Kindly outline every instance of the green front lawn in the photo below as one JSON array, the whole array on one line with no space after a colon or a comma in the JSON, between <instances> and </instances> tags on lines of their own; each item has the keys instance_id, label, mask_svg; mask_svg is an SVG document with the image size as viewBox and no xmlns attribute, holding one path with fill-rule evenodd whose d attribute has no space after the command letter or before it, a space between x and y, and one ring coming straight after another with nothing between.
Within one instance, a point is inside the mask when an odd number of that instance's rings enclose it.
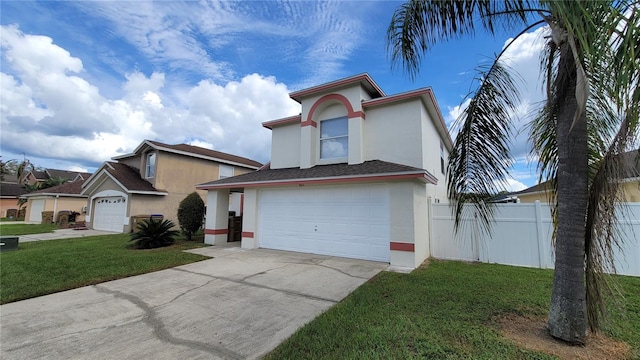
<instances>
[{"instance_id":1,"label":"green front lawn","mask_svg":"<svg viewBox=\"0 0 640 360\"><path fill-rule=\"evenodd\" d=\"M383 272L359 288L344 300L302 328L267 356L268 359L397 359L414 358L437 359L552 359L550 355L524 350L502 337L497 330L497 320L500 316L512 314L543 318L548 311L552 280L552 271L499 265L433 261L428 267L418 269L409 274ZM625 312L615 315L608 334L631 345L634 359L640 356L640 278L617 277L625 294Z\"/></svg>"},{"instance_id":2,"label":"green front lawn","mask_svg":"<svg viewBox=\"0 0 640 360\"><path fill-rule=\"evenodd\" d=\"M44 233L48 233L59 228L56 224L0 224L0 235L23 235Z\"/></svg>"},{"instance_id":3,"label":"green front lawn","mask_svg":"<svg viewBox=\"0 0 640 360\"><path fill-rule=\"evenodd\" d=\"M207 259L208 257L182 252L187 249L205 246L201 243L178 240L172 247L148 250L133 250L128 248L129 234L118 234L69 239L20 243L18 251L0 253L0 303L6 303L125 277L146 273ZM2 225L1 230L7 225Z\"/></svg>"}]
</instances>

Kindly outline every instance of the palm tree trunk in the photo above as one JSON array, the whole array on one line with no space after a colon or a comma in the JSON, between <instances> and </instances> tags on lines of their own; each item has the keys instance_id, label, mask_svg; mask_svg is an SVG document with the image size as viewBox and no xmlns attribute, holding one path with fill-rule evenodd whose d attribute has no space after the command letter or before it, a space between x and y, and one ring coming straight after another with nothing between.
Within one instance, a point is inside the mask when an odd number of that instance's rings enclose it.
<instances>
[{"instance_id":1,"label":"palm tree trunk","mask_svg":"<svg viewBox=\"0 0 640 360\"><path fill-rule=\"evenodd\" d=\"M561 47L558 74L555 85L557 90L557 133L558 159L557 184L557 202L558 206L555 254L555 267L548 327L552 336L574 344L583 344L587 329L585 277L585 239L586 213L588 198L588 163L587 124L584 114L571 129L577 106L575 94L577 79L575 61L568 44L564 43Z\"/></svg>"}]
</instances>

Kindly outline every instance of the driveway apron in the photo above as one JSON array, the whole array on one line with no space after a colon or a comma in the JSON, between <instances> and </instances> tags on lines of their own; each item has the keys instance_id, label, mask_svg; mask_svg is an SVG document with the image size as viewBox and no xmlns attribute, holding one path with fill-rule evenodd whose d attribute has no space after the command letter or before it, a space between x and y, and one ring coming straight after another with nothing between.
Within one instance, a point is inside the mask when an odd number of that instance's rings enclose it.
<instances>
[{"instance_id":1,"label":"driveway apron","mask_svg":"<svg viewBox=\"0 0 640 360\"><path fill-rule=\"evenodd\" d=\"M331 307L388 265L383 263L325 256L259 249L243 250L237 247L212 247L193 250L215 258L170 269L81 288L0 306L0 359L131 359L135 358L172 359L255 359L265 355L300 327Z\"/></svg>"}]
</instances>

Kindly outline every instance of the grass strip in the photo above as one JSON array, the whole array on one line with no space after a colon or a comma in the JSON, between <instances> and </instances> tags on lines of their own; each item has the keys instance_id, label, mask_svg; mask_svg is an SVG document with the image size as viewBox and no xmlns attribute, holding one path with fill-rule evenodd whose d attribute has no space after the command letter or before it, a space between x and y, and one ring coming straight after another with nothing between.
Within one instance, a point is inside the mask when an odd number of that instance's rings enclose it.
<instances>
[{"instance_id":1,"label":"grass strip","mask_svg":"<svg viewBox=\"0 0 640 360\"><path fill-rule=\"evenodd\" d=\"M117 234L58 240L20 243L18 251L0 253L0 303L6 303L130 276L156 271L206 259L204 256L183 252L183 250L204 246L200 243L177 240L173 246L148 250L134 250L128 248L129 234Z\"/></svg>"},{"instance_id":2,"label":"grass strip","mask_svg":"<svg viewBox=\"0 0 640 360\"><path fill-rule=\"evenodd\" d=\"M267 359L405 359L419 358L442 359L554 359L547 354L524 350L499 335L496 320L503 315L513 314L544 318L549 307L553 271L500 265L441 261L431 261L430 265L408 274L382 272L331 309L300 329L290 338L268 355ZM606 331L607 335L632 345L634 359L640 355L640 278L616 277L625 295L622 311L614 311L610 327Z\"/></svg>"}]
</instances>

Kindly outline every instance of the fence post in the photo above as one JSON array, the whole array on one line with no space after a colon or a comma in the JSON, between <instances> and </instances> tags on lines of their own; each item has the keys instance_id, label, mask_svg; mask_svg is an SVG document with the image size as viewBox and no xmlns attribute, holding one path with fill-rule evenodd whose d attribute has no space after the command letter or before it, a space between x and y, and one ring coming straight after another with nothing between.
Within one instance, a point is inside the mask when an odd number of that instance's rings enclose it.
<instances>
[{"instance_id":1,"label":"fence post","mask_svg":"<svg viewBox=\"0 0 640 360\"><path fill-rule=\"evenodd\" d=\"M537 235L538 256L539 262L539 268L546 268L546 255L544 249L544 238L542 222L541 209L541 204L539 200L535 200L535 215Z\"/></svg>"}]
</instances>

